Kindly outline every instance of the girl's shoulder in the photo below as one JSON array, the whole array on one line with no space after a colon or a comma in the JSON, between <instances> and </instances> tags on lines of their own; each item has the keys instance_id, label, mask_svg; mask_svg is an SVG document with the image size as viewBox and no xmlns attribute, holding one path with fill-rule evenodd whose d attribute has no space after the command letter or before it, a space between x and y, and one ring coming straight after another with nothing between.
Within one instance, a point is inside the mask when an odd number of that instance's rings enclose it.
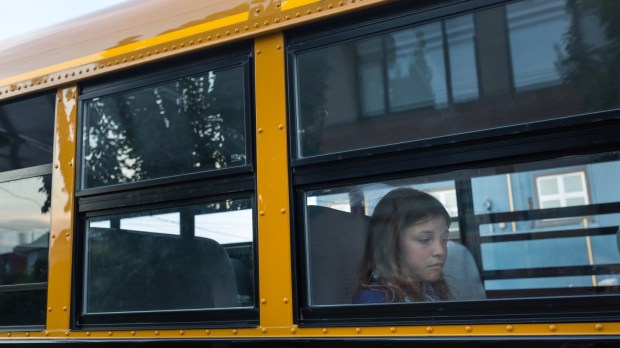
<instances>
[{"instance_id":1,"label":"girl's shoulder","mask_svg":"<svg viewBox=\"0 0 620 348\"><path fill-rule=\"evenodd\" d=\"M386 295L384 291L377 289L365 289L357 292L353 299L353 304L360 304L381 303L386 303Z\"/></svg>"}]
</instances>

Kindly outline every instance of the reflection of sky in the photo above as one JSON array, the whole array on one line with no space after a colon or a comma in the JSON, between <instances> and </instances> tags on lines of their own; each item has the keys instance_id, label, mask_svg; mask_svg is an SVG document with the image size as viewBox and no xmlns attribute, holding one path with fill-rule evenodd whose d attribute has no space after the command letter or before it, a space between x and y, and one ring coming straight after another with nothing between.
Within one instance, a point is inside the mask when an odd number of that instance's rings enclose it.
<instances>
[{"instance_id":1,"label":"reflection of sky","mask_svg":"<svg viewBox=\"0 0 620 348\"><path fill-rule=\"evenodd\" d=\"M49 231L50 218L49 214L41 214L41 208L46 199L46 195L38 191L43 185L40 177L31 178L0 183L0 253L11 252L13 248L17 245L29 243Z\"/></svg>"},{"instance_id":2,"label":"reflection of sky","mask_svg":"<svg viewBox=\"0 0 620 348\"><path fill-rule=\"evenodd\" d=\"M210 238L222 244L249 242L253 242L253 222L251 209L231 211L216 213L203 214L195 216L195 235L198 237ZM120 220L120 229L127 230L166 234L179 235L181 226L180 213L173 213L159 214L148 216L144 216L128 218L124 218ZM90 227L110 228L110 220L104 220L102 221L90 221Z\"/></svg>"}]
</instances>

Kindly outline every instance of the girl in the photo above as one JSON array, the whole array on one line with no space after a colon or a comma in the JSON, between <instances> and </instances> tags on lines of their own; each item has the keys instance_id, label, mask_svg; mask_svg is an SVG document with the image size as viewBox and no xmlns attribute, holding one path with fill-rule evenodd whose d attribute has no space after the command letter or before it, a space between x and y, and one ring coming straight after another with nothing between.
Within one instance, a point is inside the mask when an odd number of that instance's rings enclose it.
<instances>
[{"instance_id":1,"label":"girl","mask_svg":"<svg viewBox=\"0 0 620 348\"><path fill-rule=\"evenodd\" d=\"M353 303L377 303L433 301L448 299L449 293L443 274L443 268L447 255L448 228L450 221L449 214L440 202L429 194L408 188L400 188L392 191L383 197L377 205L370 220L364 255L361 266L357 292L353 299Z\"/></svg>"}]
</instances>

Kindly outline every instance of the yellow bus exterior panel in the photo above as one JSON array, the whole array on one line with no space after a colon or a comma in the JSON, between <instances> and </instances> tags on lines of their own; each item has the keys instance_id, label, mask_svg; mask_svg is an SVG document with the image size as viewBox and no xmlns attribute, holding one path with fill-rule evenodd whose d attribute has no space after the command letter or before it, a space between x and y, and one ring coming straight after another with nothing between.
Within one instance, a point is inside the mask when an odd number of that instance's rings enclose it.
<instances>
[{"instance_id":1,"label":"yellow bus exterior panel","mask_svg":"<svg viewBox=\"0 0 620 348\"><path fill-rule=\"evenodd\" d=\"M112 10L47 29L48 34L36 41L27 41L0 53L0 101L34 91L46 89L181 54L262 35L391 1L387 0L323 0L319 1L293 0L282 3L278 1L262 3L245 0L198 2L183 0L182 1L134 2L126 8ZM185 6L196 7L191 11L177 12ZM146 23L136 22L136 18L150 18ZM70 31L72 36L65 35Z\"/></svg>"},{"instance_id":2,"label":"yellow bus exterior panel","mask_svg":"<svg viewBox=\"0 0 620 348\"><path fill-rule=\"evenodd\" d=\"M256 129L258 224L258 247L260 319L261 326L268 330L272 327L291 327L293 322L292 315L291 255L288 178L286 110L285 87L284 43L281 32L256 39L254 51L255 55L256 87Z\"/></svg>"},{"instance_id":3,"label":"yellow bus exterior panel","mask_svg":"<svg viewBox=\"0 0 620 348\"><path fill-rule=\"evenodd\" d=\"M46 327L48 331L61 330L68 330L70 323L70 305L72 262L72 243L74 239L73 221L74 211L75 165L77 108L77 86L71 86L57 90L56 124L54 138L51 207L51 224L49 260L47 321Z\"/></svg>"}]
</instances>

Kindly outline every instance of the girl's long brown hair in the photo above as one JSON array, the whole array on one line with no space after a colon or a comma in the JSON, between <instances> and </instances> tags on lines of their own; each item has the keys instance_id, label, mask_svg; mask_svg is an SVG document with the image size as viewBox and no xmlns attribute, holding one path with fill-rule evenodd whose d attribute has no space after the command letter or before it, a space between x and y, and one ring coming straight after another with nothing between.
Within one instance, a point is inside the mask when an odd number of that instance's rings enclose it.
<instances>
[{"instance_id":1,"label":"girl's long brown hair","mask_svg":"<svg viewBox=\"0 0 620 348\"><path fill-rule=\"evenodd\" d=\"M401 255L399 243L401 231L411 226L439 216L446 220L446 224L450 225L450 217L444 206L432 196L426 193L409 188L398 188L385 195L378 203L370 219L364 254L360 268L358 291L365 290L377 290L385 292L385 302L403 302L406 298L415 302L425 300L421 281L404 266ZM430 284L440 299L445 300L449 295L449 290L442 273L439 280Z\"/></svg>"}]
</instances>

